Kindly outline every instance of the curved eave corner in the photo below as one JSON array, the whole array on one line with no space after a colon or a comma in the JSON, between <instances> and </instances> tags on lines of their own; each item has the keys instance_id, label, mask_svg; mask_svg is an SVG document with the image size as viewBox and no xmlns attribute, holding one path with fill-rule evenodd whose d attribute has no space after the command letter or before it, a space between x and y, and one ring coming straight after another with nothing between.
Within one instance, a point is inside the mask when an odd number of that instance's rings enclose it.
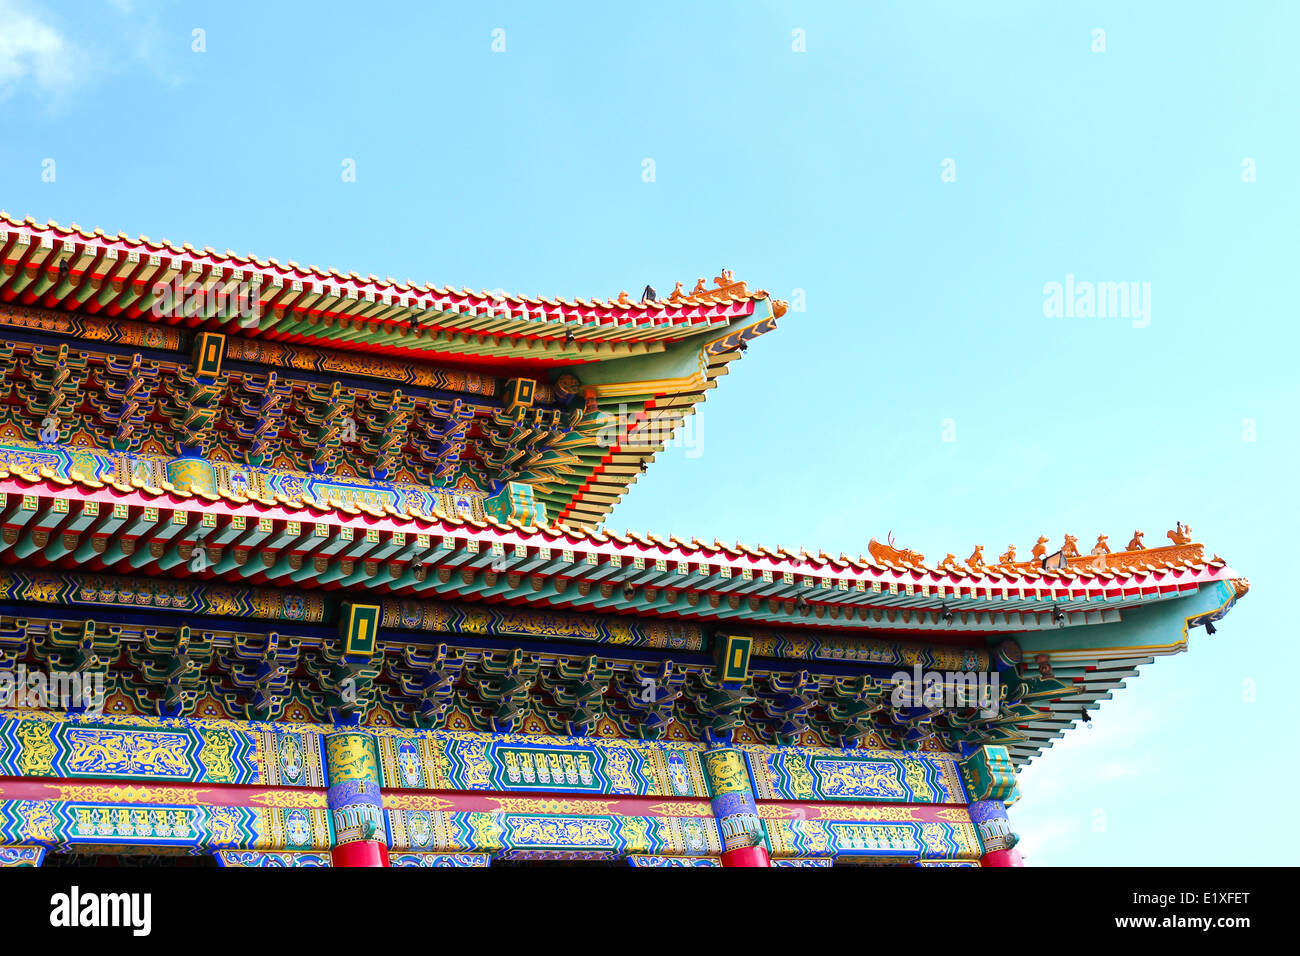
<instances>
[{"instance_id":1,"label":"curved eave corner","mask_svg":"<svg viewBox=\"0 0 1300 956\"><path fill-rule=\"evenodd\" d=\"M788 308L783 300L756 298L754 313L736 320L724 329L705 331L656 354L573 367L565 370L579 380L585 400L620 426L614 431L617 441L592 447L580 455L584 463L564 486L542 495L555 522L597 528L666 445L730 364L743 355L751 341L773 330Z\"/></svg>"}]
</instances>

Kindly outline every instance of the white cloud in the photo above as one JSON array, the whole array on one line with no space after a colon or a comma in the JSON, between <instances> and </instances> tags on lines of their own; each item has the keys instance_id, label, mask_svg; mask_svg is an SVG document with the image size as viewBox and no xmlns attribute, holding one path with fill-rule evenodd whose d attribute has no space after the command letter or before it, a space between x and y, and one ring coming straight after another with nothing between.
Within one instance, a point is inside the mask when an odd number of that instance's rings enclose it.
<instances>
[{"instance_id":1,"label":"white cloud","mask_svg":"<svg viewBox=\"0 0 1300 956\"><path fill-rule=\"evenodd\" d=\"M79 79L76 68L77 52L59 31L32 13L24 11L14 0L0 0L0 98L10 95L26 80L30 80L41 91L48 94L60 94L73 87Z\"/></svg>"}]
</instances>

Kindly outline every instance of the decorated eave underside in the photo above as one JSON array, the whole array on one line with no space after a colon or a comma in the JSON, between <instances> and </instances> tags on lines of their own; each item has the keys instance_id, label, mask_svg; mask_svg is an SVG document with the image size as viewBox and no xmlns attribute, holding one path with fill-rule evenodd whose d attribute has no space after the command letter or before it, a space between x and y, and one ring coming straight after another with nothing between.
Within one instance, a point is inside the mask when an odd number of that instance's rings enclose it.
<instances>
[{"instance_id":1,"label":"decorated eave underside","mask_svg":"<svg viewBox=\"0 0 1300 956\"><path fill-rule=\"evenodd\" d=\"M33 336L2 357L10 369L19 437L35 442L51 403L57 406L58 444L171 453L179 443L221 461L406 482L492 495L510 481L530 486L546 520L595 526L601 522L752 339L774 328L786 305L724 274L659 299L594 301L506 296L395 282L170 244L0 217L0 324ZM185 357L202 331L224 336L228 366L207 379ZM340 439L340 430L351 417L361 430L355 440ZM519 380L537 385L526 402L517 401ZM175 290L166 308L159 288Z\"/></svg>"},{"instance_id":2,"label":"decorated eave underside","mask_svg":"<svg viewBox=\"0 0 1300 956\"><path fill-rule=\"evenodd\" d=\"M7 618L41 621L32 604L71 605L73 633L52 620L43 626L78 654L92 654L74 618L107 615L103 604L132 606L115 626L120 639L139 644L143 609L250 618L200 624L227 697L245 702L245 718L279 717L290 697L290 675L306 668L295 719L323 719L337 708L338 681L370 668L374 700L393 721L463 719L482 729L528 729L528 700L551 700L533 732L592 732L606 716L627 734L658 728L698 736L706 728L749 727L758 739L833 745L875 739L894 747L1002 742L1020 762L1041 751L1148 660L1185 648L1188 628L1216 620L1247 590L1246 581L1191 541L1147 550L1065 558L1065 567L926 567L563 529L366 508L334 509L299 500L260 501L55 476L47 470L1 472L0 562L21 567L6 578ZM996 718L882 705L888 674L915 661L946 671L993 667L993 647L1008 660L1008 694ZM341 663L333 640L294 622L332 620L341 597L383 607L384 664ZM718 633L747 634L755 641L752 677L744 686L717 686L706 652ZM1130 614L1163 613L1173 614L1148 643L1114 642ZM664 684L671 698L650 715L633 691L648 681ZM153 655L165 661L180 631L155 628ZM283 676L278 689L264 681L275 672ZM922 659L902 648L927 647Z\"/></svg>"}]
</instances>

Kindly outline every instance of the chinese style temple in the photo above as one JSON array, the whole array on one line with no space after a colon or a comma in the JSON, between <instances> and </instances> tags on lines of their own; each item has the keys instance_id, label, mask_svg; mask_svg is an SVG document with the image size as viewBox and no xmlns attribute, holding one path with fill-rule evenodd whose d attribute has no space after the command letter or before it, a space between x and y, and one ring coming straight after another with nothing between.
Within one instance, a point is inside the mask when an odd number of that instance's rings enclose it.
<instances>
[{"instance_id":1,"label":"chinese style temple","mask_svg":"<svg viewBox=\"0 0 1300 956\"><path fill-rule=\"evenodd\" d=\"M612 532L601 523L751 341L773 330L786 304L731 276L605 302L495 295L384 279L0 216L0 769L0 865L203 863L230 866L469 866L584 861L639 866L1015 865L1021 862L1005 808L1018 798L1016 773L1156 657L1185 650L1191 628L1211 630L1249 585L1180 524L1149 547L1137 532L1122 550L1041 536L1032 549L938 561L875 539L860 557Z\"/></svg>"}]
</instances>

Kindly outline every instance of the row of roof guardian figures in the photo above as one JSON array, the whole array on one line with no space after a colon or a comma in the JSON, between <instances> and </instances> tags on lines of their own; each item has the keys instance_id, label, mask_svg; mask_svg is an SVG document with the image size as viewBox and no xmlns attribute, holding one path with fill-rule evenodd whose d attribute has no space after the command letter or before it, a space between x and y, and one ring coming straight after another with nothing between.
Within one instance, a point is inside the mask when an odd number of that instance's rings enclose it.
<instances>
[{"instance_id":1,"label":"row of roof guardian figures","mask_svg":"<svg viewBox=\"0 0 1300 956\"><path fill-rule=\"evenodd\" d=\"M1018 798L1017 772L1135 676L1137 662L1183 650L1201 625L1209 634L1250 585L1179 522L1160 546L1062 543L940 561L872 538L869 557L606 530L608 517L671 440L699 451L698 405L786 315L788 304L722 270L715 278L601 300L481 292L370 276L0 215L0 697L0 777L21 782L0 794L0 866L94 863L97 856L213 856L224 866L467 866L583 859L643 866L1018 865L1007 809Z\"/></svg>"},{"instance_id":2,"label":"row of roof guardian figures","mask_svg":"<svg viewBox=\"0 0 1300 956\"><path fill-rule=\"evenodd\" d=\"M1155 559L1181 548L1196 548L1191 537L1192 527L1179 522L1167 534L1172 546L1148 550L1144 543L1144 533L1137 529L1122 552L1111 551L1108 534L1099 534L1095 544L1086 556L1079 551L1077 536L1066 534L1061 549L1048 554L1049 537L1041 535L1032 548L1030 561L1018 561L1016 544L1010 544L995 562L985 562L983 545L977 545L965 562L959 562L951 551L936 567L940 569L980 571L1004 569L1009 570L1061 569L1074 564L1103 568L1125 562L1140 563L1143 557ZM869 554L877 561L893 565L919 567L924 566L925 556L912 550L895 547L892 531L885 544L872 537L869 543ZM1141 554L1153 550L1158 554Z\"/></svg>"}]
</instances>

